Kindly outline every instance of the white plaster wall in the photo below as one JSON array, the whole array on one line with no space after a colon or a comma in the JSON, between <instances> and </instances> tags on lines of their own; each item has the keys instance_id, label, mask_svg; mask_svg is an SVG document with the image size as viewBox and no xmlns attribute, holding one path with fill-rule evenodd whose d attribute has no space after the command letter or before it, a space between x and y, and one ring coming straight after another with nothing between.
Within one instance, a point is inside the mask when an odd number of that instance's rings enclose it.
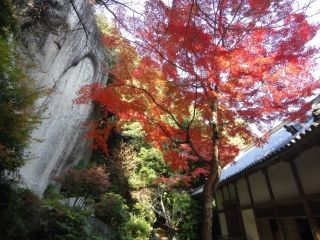
<instances>
[{"instance_id":1,"label":"white plaster wall","mask_svg":"<svg viewBox=\"0 0 320 240\"><path fill-rule=\"evenodd\" d=\"M314 147L302 153L295 159L294 159L301 182L304 190L306 194L320 193L320 148L318 147Z\"/></svg>"},{"instance_id":2,"label":"white plaster wall","mask_svg":"<svg viewBox=\"0 0 320 240\"><path fill-rule=\"evenodd\" d=\"M249 176L248 178L250 185L252 193L254 203L259 203L266 202L270 200L270 196L266 180L264 174L260 171L257 172Z\"/></svg>"},{"instance_id":3,"label":"white plaster wall","mask_svg":"<svg viewBox=\"0 0 320 240\"><path fill-rule=\"evenodd\" d=\"M224 213L219 213L219 218L220 222L221 230L222 235L228 235L227 225L225 215Z\"/></svg>"},{"instance_id":4,"label":"white plaster wall","mask_svg":"<svg viewBox=\"0 0 320 240\"><path fill-rule=\"evenodd\" d=\"M236 184L239 196L240 205L243 206L249 205L251 204L250 199L249 193L245 179L240 179Z\"/></svg>"},{"instance_id":5,"label":"white plaster wall","mask_svg":"<svg viewBox=\"0 0 320 240\"><path fill-rule=\"evenodd\" d=\"M270 182L275 199L280 199L291 198L299 195L299 193L291 169L290 164L286 162L282 161L278 163L267 168L267 170L269 177Z\"/></svg>"},{"instance_id":6,"label":"white plaster wall","mask_svg":"<svg viewBox=\"0 0 320 240\"><path fill-rule=\"evenodd\" d=\"M248 209L246 210L242 210L241 212L244 225L246 234L247 240L258 240L259 238L256 221L255 220L254 213L252 209Z\"/></svg>"}]
</instances>

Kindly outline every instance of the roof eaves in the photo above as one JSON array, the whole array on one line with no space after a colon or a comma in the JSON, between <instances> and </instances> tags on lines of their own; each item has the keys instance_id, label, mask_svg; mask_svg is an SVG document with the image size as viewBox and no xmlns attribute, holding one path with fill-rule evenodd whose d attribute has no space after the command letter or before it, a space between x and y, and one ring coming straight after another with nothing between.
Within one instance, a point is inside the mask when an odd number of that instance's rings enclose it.
<instances>
[{"instance_id":1,"label":"roof eaves","mask_svg":"<svg viewBox=\"0 0 320 240\"><path fill-rule=\"evenodd\" d=\"M272 159L276 157L287 150L292 147L303 139L313 131L320 126L320 122L313 122L308 128L304 129L304 131L299 133L295 136L286 144L278 149L277 149L273 151L267 155L250 164L238 171L232 174L231 174L221 181L220 180L220 184L223 183L236 176L265 162Z\"/></svg>"}]
</instances>

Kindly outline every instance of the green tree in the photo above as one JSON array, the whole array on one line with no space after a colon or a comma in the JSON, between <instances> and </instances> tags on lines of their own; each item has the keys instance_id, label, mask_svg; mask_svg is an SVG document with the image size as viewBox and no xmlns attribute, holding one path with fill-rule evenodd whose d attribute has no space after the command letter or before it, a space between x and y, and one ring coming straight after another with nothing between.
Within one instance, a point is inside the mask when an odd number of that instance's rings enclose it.
<instances>
[{"instance_id":1,"label":"green tree","mask_svg":"<svg viewBox=\"0 0 320 240\"><path fill-rule=\"evenodd\" d=\"M0 15L1 16L0 27L0 110L0 177L6 171L12 172L17 170L24 162L26 158L24 150L27 145L30 138L30 132L36 121L36 115L33 110L33 105L39 94L34 81L27 77L25 73L27 65L25 60L23 60L17 51L17 44L12 33L14 28L18 28L14 18L14 11L12 7L11 1L1 2Z\"/></svg>"}]
</instances>

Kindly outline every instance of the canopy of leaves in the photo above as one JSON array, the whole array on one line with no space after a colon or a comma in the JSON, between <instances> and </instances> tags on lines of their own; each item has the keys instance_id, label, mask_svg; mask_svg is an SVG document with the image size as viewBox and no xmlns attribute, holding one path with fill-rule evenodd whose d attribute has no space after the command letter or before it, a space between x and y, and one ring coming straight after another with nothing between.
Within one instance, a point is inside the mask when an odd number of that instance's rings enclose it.
<instances>
[{"instance_id":1,"label":"canopy of leaves","mask_svg":"<svg viewBox=\"0 0 320 240\"><path fill-rule=\"evenodd\" d=\"M319 86L319 81L315 81L311 74L313 63L312 58L318 49L306 46L317 32L318 27L308 23L303 9L293 10L293 1L286 0L280 1L276 0L266 1L234 0L210 1L206 0L190 1L173 1L170 7L160 0L150 0L146 2L144 14L139 18L119 16L118 27L130 32L135 38L133 46L123 38L117 28L106 30L103 40L106 46L116 52L116 60L111 70L114 79L107 87L96 84L83 87L80 92L79 103L91 100L98 102L120 119L116 126L119 130L126 121L138 121L142 124L147 139L163 152L165 159L172 169L182 174L182 180L187 183L201 175L207 175L209 171L207 163L213 160L214 148L219 147L219 159L222 165L232 161L239 151L238 146L229 140L235 137L248 141L252 139L252 133L248 127L248 123L254 123L261 127L266 126L275 120L301 118L309 106L305 101ZM219 146L214 146L214 140L219 137Z\"/></svg>"}]
</instances>

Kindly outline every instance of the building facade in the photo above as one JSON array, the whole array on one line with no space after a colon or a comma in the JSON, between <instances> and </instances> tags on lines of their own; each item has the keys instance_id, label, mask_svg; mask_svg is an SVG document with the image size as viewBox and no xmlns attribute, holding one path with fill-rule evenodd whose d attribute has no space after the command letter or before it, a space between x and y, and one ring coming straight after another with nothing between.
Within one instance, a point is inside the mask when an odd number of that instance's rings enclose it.
<instances>
[{"instance_id":1,"label":"building facade","mask_svg":"<svg viewBox=\"0 0 320 240\"><path fill-rule=\"evenodd\" d=\"M215 196L219 229L214 229L220 233L220 239L277 240L288 240L313 239L320 240L320 232L319 228L320 222L320 128L318 119L312 119L305 126L291 125L275 129L269 140L262 148L252 147L243 153L235 161L224 168L221 176L221 180Z\"/></svg>"}]
</instances>

